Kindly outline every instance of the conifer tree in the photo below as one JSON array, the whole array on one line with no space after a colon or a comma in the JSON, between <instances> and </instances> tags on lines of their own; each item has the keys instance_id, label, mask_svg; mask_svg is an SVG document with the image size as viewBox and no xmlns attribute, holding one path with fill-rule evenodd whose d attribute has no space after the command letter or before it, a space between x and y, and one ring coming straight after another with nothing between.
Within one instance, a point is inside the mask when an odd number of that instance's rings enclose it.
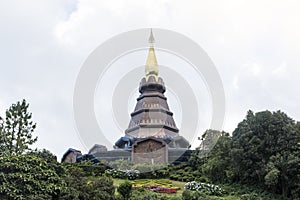
<instances>
[{"instance_id":1,"label":"conifer tree","mask_svg":"<svg viewBox=\"0 0 300 200\"><path fill-rule=\"evenodd\" d=\"M36 127L36 123L31 120L33 114L28 111L29 104L24 100L21 102L17 102L16 104L12 104L10 108L6 111L5 115L6 115L4 119L0 117L0 148L1 152L5 152L12 155L21 154L28 150L30 145L31 145L37 141L37 137L33 137L32 133Z\"/></svg>"}]
</instances>

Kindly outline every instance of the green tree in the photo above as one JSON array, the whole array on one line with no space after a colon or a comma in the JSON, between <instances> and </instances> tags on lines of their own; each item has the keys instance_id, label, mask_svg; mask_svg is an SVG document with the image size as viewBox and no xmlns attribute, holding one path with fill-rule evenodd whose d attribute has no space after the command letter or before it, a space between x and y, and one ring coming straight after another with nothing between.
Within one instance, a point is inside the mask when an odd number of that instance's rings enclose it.
<instances>
[{"instance_id":1,"label":"green tree","mask_svg":"<svg viewBox=\"0 0 300 200\"><path fill-rule=\"evenodd\" d=\"M265 111L254 114L252 111L248 111L246 118L238 124L238 126L233 133L232 140L232 149L231 153L233 162L232 164L235 175L236 181L264 186L275 189L285 198L289 196L299 197L300 192L295 196L297 185L299 189L300 175L299 168L299 145L298 145L300 133L298 124L284 113L280 111L275 112Z\"/></svg>"},{"instance_id":2,"label":"green tree","mask_svg":"<svg viewBox=\"0 0 300 200\"><path fill-rule=\"evenodd\" d=\"M51 153L49 150L45 149L41 149L41 150L36 149L32 151L30 151L26 154L31 155L33 155L37 157L41 158L47 162L48 163L55 163L56 165L57 161L57 156Z\"/></svg>"},{"instance_id":3,"label":"green tree","mask_svg":"<svg viewBox=\"0 0 300 200\"><path fill-rule=\"evenodd\" d=\"M132 184L128 181L124 181L126 182L121 183L118 188L117 190L122 196L125 200L129 199L132 189Z\"/></svg>"},{"instance_id":4,"label":"green tree","mask_svg":"<svg viewBox=\"0 0 300 200\"><path fill-rule=\"evenodd\" d=\"M211 181L216 182L231 182L233 171L232 173L231 158L230 154L231 146L231 138L228 133L224 132L220 132L222 133L213 149L208 154L206 162L201 166L202 173L206 175Z\"/></svg>"},{"instance_id":5,"label":"green tree","mask_svg":"<svg viewBox=\"0 0 300 200\"><path fill-rule=\"evenodd\" d=\"M32 115L28 110L29 105L24 99L22 102L18 102L14 104L6 111L5 115L5 119L0 118L0 146L1 152L5 151L13 155L21 154L28 150L30 145L37 141L37 137L33 137L32 133L36 127L36 123L31 121Z\"/></svg>"},{"instance_id":6,"label":"green tree","mask_svg":"<svg viewBox=\"0 0 300 200\"><path fill-rule=\"evenodd\" d=\"M276 187L279 181L279 177L280 171L275 167L273 163L269 162L268 167L269 168L268 172L264 178L265 182L265 186L266 185L270 188L271 188L273 193L276 192Z\"/></svg>"},{"instance_id":7,"label":"green tree","mask_svg":"<svg viewBox=\"0 0 300 200\"><path fill-rule=\"evenodd\" d=\"M67 189L65 181L60 177L60 173L64 175L64 170L59 163L56 163L56 166L50 165L43 159L39 157L32 155L16 155L4 156L0 157L0 199L56 199Z\"/></svg>"},{"instance_id":8,"label":"green tree","mask_svg":"<svg viewBox=\"0 0 300 200\"><path fill-rule=\"evenodd\" d=\"M200 152L199 148L195 148L197 149L192 153L190 158L189 159L188 164L189 162L189 166L191 166L193 170L199 170L202 164L203 166L204 162L204 159L200 157Z\"/></svg>"}]
</instances>

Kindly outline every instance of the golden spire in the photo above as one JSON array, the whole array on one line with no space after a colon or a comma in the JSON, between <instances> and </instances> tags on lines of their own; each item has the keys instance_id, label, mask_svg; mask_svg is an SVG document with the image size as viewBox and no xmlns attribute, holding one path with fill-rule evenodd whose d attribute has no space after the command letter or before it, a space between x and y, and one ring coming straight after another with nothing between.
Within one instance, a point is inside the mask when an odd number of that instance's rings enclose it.
<instances>
[{"instance_id":1,"label":"golden spire","mask_svg":"<svg viewBox=\"0 0 300 200\"><path fill-rule=\"evenodd\" d=\"M145 68L146 80L148 80L149 76L154 76L156 79L157 81L158 77L158 65L154 49L154 43L155 41L153 36L152 29L151 30L149 40L150 47L149 48L148 55Z\"/></svg>"}]
</instances>

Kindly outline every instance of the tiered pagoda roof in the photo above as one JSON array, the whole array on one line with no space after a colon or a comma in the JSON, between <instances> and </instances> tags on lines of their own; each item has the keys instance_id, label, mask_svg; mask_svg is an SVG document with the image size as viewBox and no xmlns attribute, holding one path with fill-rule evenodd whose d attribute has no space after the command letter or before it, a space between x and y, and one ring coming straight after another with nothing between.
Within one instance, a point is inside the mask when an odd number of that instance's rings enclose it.
<instances>
[{"instance_id":1,"label":"tiered pagoda roof","mask_svg":"<svg viewBox=\"0 0 300 200\"><path fill-rule=\"evenodd\" d=\"M120 147L124 145L130 147L133 142L140 139L153 137L156 138L160 138L167 142L169 146L187 148L189 145L188 141L178 134L179 131L177 127L173 118L173 114L170 110L167 101L167 99L164 94L166 90L164 83L162 78L158 76L159 69L157 59L155 54L154 45L154 39L152 29L149 40L150 45L147 59L145 67L145 77L142 78L139 87L140 96L137 99L137 103L134 110L131 114L131 119L128 127L125 131L125 137L120 138L116 143L116 147L120 148Z\"/></svg>"}]
</instances>

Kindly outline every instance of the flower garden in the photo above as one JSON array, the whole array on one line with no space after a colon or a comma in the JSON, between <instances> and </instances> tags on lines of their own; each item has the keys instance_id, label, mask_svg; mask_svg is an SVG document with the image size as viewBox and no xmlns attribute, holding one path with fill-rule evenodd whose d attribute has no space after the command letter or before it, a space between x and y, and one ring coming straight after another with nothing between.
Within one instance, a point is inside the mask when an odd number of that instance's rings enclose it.
<instances>
[{"instance_id":1,"label":"flower garden","mask_svg":"<svg viewBox=\"0 0 300 200\"><path fill-rule=\"evenodd\" d=\"M178 192L176 191L181 189L179 188L181 187L174 186L172 183L172 181L165 179L139 179L141 180L136 180L132 181L133 187L133 189L138 189L142 188L148 190L150 190L154 192L163 193L167 193L169 194Z\"/></svg>"}]
</instances>

